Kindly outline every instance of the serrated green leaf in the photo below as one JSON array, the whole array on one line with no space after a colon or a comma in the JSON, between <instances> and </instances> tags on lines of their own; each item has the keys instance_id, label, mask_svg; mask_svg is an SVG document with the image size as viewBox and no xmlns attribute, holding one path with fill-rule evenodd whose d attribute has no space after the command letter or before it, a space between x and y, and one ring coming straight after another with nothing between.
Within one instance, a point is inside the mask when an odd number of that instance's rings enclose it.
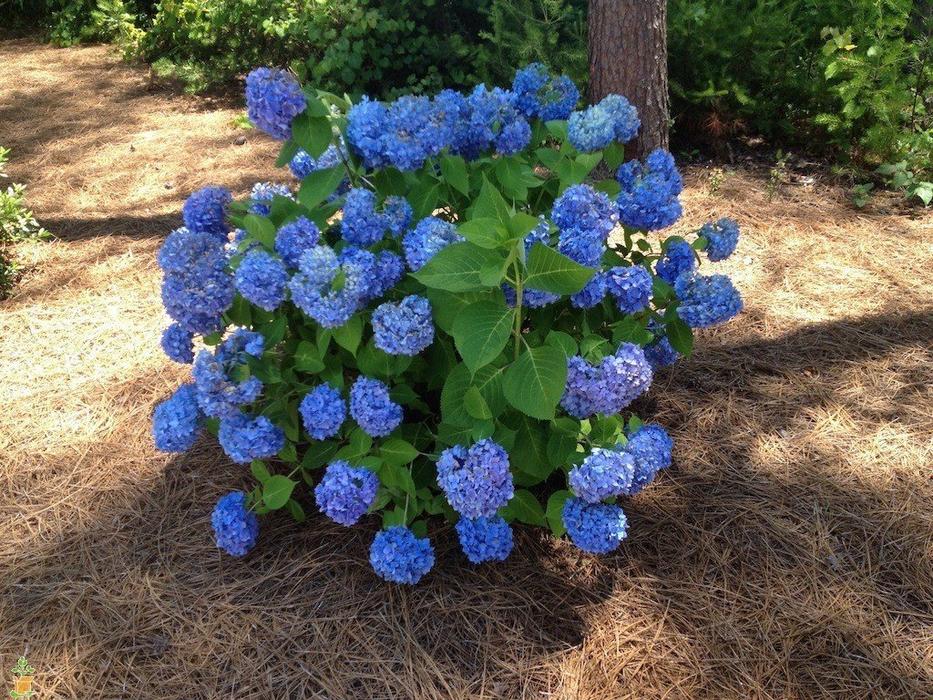
<instances>
[{"instance_id":1,"label":"serrated green leaf","mask_svg":"<svg viewBox=\"0 0 933 700\"><path fill-rule=\"evenodd\" d=\"M484 175L479 196L470 211L470 218L491 218L498 221L503 225L507 225L511 216L511 209L499 191Z\"/></svg>"},{"instance_id":2,"label":"serrated green leaf","mask_svg":"<svg viewBox=\"0 0 933 700\"><path fill-rule=\"evenodd\" d=\"M333 338L336 343L347 350L355 356L361 340L363 331L363 321L361 316L355 315L348 320L343 326L333 329Z\"/></svg>"},{"instance_id":3,"label":"serrated green leaf","mask_svg":"<svg viewBox=\"0 0 933 700\"><path fill-rule=\"evenodd\" d=\"M256 479L261 483L263 483L272 477L262 460L254 460L251 464L251 472Z\"/></svg>"},{"instance_id":4,"label":"serrated green leaf","mask_svg":"<svg viewBox=\"0 0 933 700\"><path fill-rule=\"evenodd\" d=\"M482 282L480 273L483 269L493 265L501 265L504 258L500 252L483 249L467 241L449 245L442 249L424 266L412 275L425 286L453 292L475 291L493 286Z\"/></svg>"},{"instance_id":5,"label":"serrated green leaf","mask_svg":"<svg viewBox=\"0 0 933 700\"><path fill-rule=\"evenodd\" d=\"M465 307L454 322L453 333L457 349L469 369L473 372L492 361L499 356L507 343L511 333L514 320L514 310L503 303L491 301L480 301Z\"/></svg>"},{"instance_id":6,"label":"serrated green leaf","mask_svg":"<svg viewBox=\"0 0 933 700\"><path fill-rule=\"evenodd\" d=\"M274 246L276 231L275 226L266 218L254 214L250 214L243 218L243 227L251 238L259 242L268 250L272 250Z\"/></svg>"},{"instance_id":7,"label":"serrated green leaf","mask_svg":"<svg viewBox=\"0 0 933 700\"><path fill-rule=\"evenodd\" d=\"M312 116L306 112L296 116L291 125L292 139L313 158L318 158L331 143L332 131L329 120L323 116Z\"/></svg>"},{"instance_id":8,"label":"serrated green leaf","mask_svg":"<svg viewBox=\"0 0 933 700\"><path fill-rule=\"evenodd\" d=\"M670 318L665 318L665 331L672 348L687 358L692 352L694 341L693 330L676 314L671 314Z\"/></svg>"},{"instance_id":9,"label":"serrated green leaf","mask_svg":"<svg viewBox=\"0 0 933 700\"><path fill-rule=\"evenodd\" d=\"M567 368L566 357L561 349L553 346L546 345L527 350L506 370L504 380L504 390L506 398L513 407L532 417L548 420L554 417L555 409L563 393L566 384Z\"/></svg>"},{"instance_id":10,"label":"serrated green leaf","mask_svg":"<svg viewBox=\"0 0 933 700\"><path fill-rule=\"evenodd\" d=\"M480 391L474 386L470 386L467 390L464 396L464 406L468 414L475 419L483 421L487 421L492 418L492 414L487 404Z\"/></svg>"},{"instance_id":11,"label":"serrated green leaf","mask_svg":"<svg viewBox=\"0 0 933 700\"><path fill-rule=\"evenodd\" d=\"M572 494L566 490L561 490L553 492L548 500L546 508L546 516L548 524L555 537L561 537L566 531L562 516L564 504Z\"/></svg>"},{"instance_id":12,"label":"serrated green leaf","mask_svg":"<svg viewBox=\"0 0 933 700\"><path fill-rule=\"evenodd\" d=\"M345 169L341 166L337 166L326 170L314 171L303 180L297 196L300 203L309 209L316 207L335 191L346 175Z\"/></svg>"},{"instance_id":13,"label":"serrated green leaf","mask_svg":"<svg viewBox=\"0 0 933 700\"><path fill-rule=\"evenodd\" d=\"M446 155L440 159L440 164L441 172L445 180L453 187L464 195L468 196L470 192L469 181L466 164L463 158L459 156Z\"/></svg>"},{"instance_id":14,"label":"serrated green leaf","mask_svg":"<svg viewBox=\"0 0 933 700\"><path fill-rule=\"evenodd\" d=\"M409 442L405 440L397 438L390 438L383 443L380 447L380 454L386 464L403 465L407 464L412 461L419 455L419 451Z\"/></svg>"},{"instance_id":15,"label":"serrated green leaf","mask_svg":"<svg viewBox=\"0 0 933 700\"><path fill-rule=\"evenodd\" d=\"M458 232L468 241L482 248L489 249L495 249L504 245L506 238L502 224L497 219L485 217L471 219L458 226Z\"/></svg>"},{"instance_id":16,"label":"serrated green leaf","mask_svg":"<svg viewBox=\"0 0 933 700\"><path fill-rule=\"evenodd\" d=\"M320 357L316 345L308 341L300 341L294 353L295 370L315 374L320 372L325 369L325 364Z\"/></svg>"},{"instance_id":17,"label":"serrated green leaf","mask_svg":"<svg viewBox=\"0 0 933 700\"><path fill-rule=\"evenodd\" d=\"M592 268L586 267L579 264L550 247L539 243L535 243L528 255L527 266L527 275L525 279L525 287L560 294L574 294L580 291L590 280L595 272Z\"/></svg>"},{"instance_id":18,"label":"serrated green leaf","mask_svg":"<svg viewBox=\"0 0 933 700\"><path fill-rule=\"evenodd\" d=\"M523 489L518 489L507 505L498 512L509 522L517 521L532 525L542 526L547 523L545 513L540 504L532 493Z\"/></svg>"},{"instance_id":19,"label":"serrated green leaf","mask_svg":"<svg viewBox=\"0 0 933 700\"><path fill-rule=\"evenodd\" d=\"M283 475L273 475L262 484L262 496L263 504L271 510L276 510L283 507L288 501L297 483L291 479Z\"/></svg>"}]
</instances>

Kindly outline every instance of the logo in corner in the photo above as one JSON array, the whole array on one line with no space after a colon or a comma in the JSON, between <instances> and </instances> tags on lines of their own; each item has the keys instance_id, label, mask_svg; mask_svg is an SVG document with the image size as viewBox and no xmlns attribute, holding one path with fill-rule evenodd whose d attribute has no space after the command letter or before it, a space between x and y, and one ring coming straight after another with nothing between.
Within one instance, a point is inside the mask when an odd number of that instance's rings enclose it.
<instances>
[{"instance_id":1,"label":"logo in corner","mask_svg":"<svg viewBox=\"0 0 933 700\"><path fill-rule=\"evenodd\" d=\"M15 666L10 670L14 677L14 686L8 695L12 698L27 698L32 697L36 694L32 689L33 676L35 669L30 665L25 657L21 656Z\"/></svg>"}]
</instances>

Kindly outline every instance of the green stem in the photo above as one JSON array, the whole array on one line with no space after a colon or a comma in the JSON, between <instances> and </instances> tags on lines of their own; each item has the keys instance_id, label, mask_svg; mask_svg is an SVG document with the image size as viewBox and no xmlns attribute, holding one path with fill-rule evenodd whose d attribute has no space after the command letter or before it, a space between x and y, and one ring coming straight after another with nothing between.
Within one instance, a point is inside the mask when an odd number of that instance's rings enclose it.
<instances>
[{"instance_id":1,"label":"green stem","mask_svg":"<svg viewBox=\"0 0 933 700\"><path fill-rule=\"evenodd\" d=\"M522 309L523 293L523 282L520 267L520 263L516 260L514 264L515 289L516 297L515 307L514 342L515 347L514 352L515 361L519 357L521 342Z\"/></svg>"}]
</instances>

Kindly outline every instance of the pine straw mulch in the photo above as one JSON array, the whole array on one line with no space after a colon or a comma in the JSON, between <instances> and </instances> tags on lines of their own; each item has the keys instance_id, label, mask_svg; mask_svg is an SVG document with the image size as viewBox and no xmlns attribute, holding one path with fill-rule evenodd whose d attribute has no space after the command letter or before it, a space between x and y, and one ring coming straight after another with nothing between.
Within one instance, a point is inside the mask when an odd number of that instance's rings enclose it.
<instances>
[{"instance_id":1,"label":"pine straw mulch","mask_svg":"<svg viewBox=\"0 0 933 700\"><path fill-rule=\"evenodd\" d=\"M831 185L789 186L769 203L762 177L742 170L730 174L717 196L710 195L702 170L688 170L684 229L717 214L737 216L745 231L739 254L723 266L743 288L748 310L729 326L701 334L695 357L660 375L639 411L669 426L676 441L675 466L627 506L631 535L617 555L595 559L534 532L521 531L507 565L469 568L448 531L435 538L437 566L415 589L386 585L372 574L365 555L374 525L343 530L316 516L297 529L284 516L266 519L258 548L242 562L221 556L212 544L208 517L217 496L248 481L206 438L190 454L171 458L154 452L148 431L151 410L185 375L161 356L157 343L163 323L154 253L189 191L210 181L242 190L269 173L274 144L230 124L237 110L152 90L143 70L121 64L102 47L56 50L25 41L0 42L0 143L13 147L13 177L27 183L36 214L61 240L16 248L29 271L12 299L0 304L0 558L0 660L6 669L26 649L42 698L640 698L922 698L933 689L933 357L933 217L922 211L893 212L883 199L858 212Z\"/></svg>"}]
</instances>

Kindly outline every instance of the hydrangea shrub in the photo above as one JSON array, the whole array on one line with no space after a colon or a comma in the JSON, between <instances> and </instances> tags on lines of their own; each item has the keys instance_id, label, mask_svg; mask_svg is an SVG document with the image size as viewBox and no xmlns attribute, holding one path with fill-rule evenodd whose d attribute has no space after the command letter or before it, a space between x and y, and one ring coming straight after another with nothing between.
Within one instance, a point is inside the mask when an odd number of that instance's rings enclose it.
<instances>
[{"instance_id":1,"label":"hydrangea shrub","mask_svg":"<svg viewBox=\"0 0 933 700\"><path fill-rule=\"evenodd\" d=\"M164 306L172 320L163 337L163 349L176 362L192 363L192 379L156 408L153 429L157 448L171 452L189 449L203 430L211 431L232 461L249 466L256 486L222 497L212 517L218 547L239 557L255 546L261 516L284 508L299 522L311 506L342 526L382 518L369 555L375 571L390 582L417 583L436 561L428 532L441 518L453 523L466 559L473 563L506 560L513 547L512 523L545 527L589 553L610 553L629 534L621 499L637 494L671 463L672 441L661 426L644 423L629 407L650 388L654 373L692 351L694 329L722 323L741 311L742 300L727 276L699 274L700 252L714 262L727 258L737 246L738 226L726 218L704 225L693 239L657 233L679 220L682 182L670 153L655 150L642 161L624 159L623 146L640 128L637 113L624 97L614 95L583 109L574 83L535 64L517 72L511 89L477 86L472 92L402 97L390 104L365 98L356 102L302 86L285 70L259 68L246 79L248 114L255 125L283 143L278 165L288 165L297 183L258 183L245 201L235 202L226 190L211 187L192 194L183 209L185 226L171 233L159 252Z\"/></svg>"}]
</instances>

